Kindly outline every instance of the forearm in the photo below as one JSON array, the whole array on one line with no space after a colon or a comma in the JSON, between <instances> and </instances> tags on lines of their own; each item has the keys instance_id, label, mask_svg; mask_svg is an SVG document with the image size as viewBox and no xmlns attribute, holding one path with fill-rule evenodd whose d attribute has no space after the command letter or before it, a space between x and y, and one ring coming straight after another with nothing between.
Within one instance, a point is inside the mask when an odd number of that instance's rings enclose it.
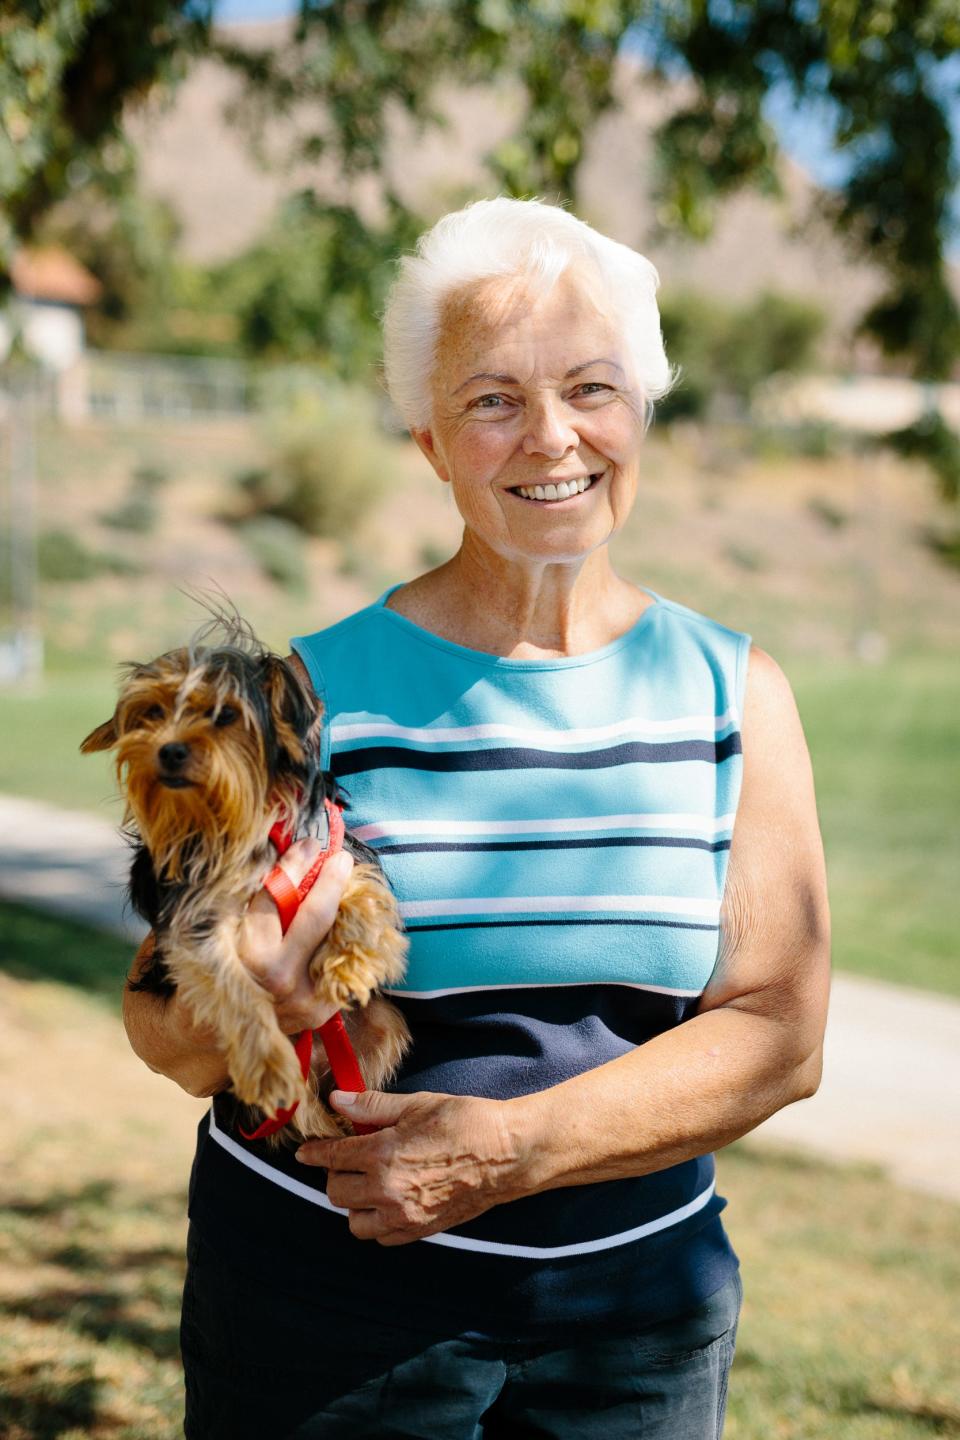
<instances>
[{"instance_id":1,"label":"forearm","mask_svg":"<svg viewBox=\"0 0 960 1440\"><path fill-rule=\"evenodd\" d=\"M132 1049L153 1070L168 1077L189 1093L198 1097L212 1095L225 1088L229 1082L226 1062L213 1033L196 1025L189 1011L176 993L169 997L132 989L128 983L123 996L123 1021ZM137 955L129 979L137 979L152 942L148 940Z\"/></svg>"},{"instance_id":2,"label":"forearm","mask_svg":"<svg viewBox=\"0 0 960 1440\"><path fill-rule=\"evenodd\" d=\"M725 1007L698 1016L613 1061L542 1092L504 1103L505 1118L520 1165L520 1193L647 1174L717 1149L748 1132L786 1104L814 1093L819 1080L820 1050L796 1047L783 1021L741 1009Z\"/></svg>"}]
</instances>

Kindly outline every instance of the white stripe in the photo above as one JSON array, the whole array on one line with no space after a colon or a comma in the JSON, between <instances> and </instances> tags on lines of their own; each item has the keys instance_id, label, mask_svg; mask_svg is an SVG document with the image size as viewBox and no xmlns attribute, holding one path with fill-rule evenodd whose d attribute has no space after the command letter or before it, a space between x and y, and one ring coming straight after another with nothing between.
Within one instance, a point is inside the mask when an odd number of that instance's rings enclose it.
<instances>
[{"instance_id":1,"label":"white stripe","mask_svg":"<svg viewBox=\"0 0 960 1440\"><path fill-rule=\"evenodd\" d=\"M647 911L695 915L716 919L719 914L719 902L715 900L685 897L629 895L597 895L563 896L535 896L460 897L449 899L429 899L400 902L399 909L403 919L437 915L452 915L496 913L504 914L538 912L573 911L599 912L612 911Z\"/></svg>"},{"instance_id":2,"label":"white stripe","mask_svg":"<svg viewBox=\"0 0 960 1440\"><path fill-rule=\"evenodd\" d=\"M519 741L528 746L553 746L567 744L591 744L629 734L648 735L678 734L692 731L714 733L739 723L737 714L731 710L720 716L691 716L660 720L628 718L603 726L566 729L530 729L519 726L497 723L452 727L409 727L381 720L348 724L334 724L329 731L333 745L359 739L382 738L403 739L425 745L499 739Z\"/></svg>"},{"instance_id":3,"label":"white stripe","mask_svg":"<svg viewBox=\"0 0 960 1440\"><path fill-rule=\"evenodd\" d=\"M381 987L382 993L394 995L402 998L425 999L439 998L452 995L493 991L557 989L588 985L614 986L685 998L695 998L703 994L702 989L683 989L633 982L598 980L597 981L537 982L453 987L442 989L413 991L399 987Z\"/></svg>"},{"instance_id":4,"label":"white stripe","mask_svg":"<svg viewBox=\"0 0 960 1440\"><path fill-rule=\"evenodd\" d=\"M471 1239L466 1237L445 1233L424 1237L421 1243L433 1243L457 1249L522 1258L560 1258L587 1254L614 1248L663 1230L688 1218L706 1206L714 1192L715 1181L686 1205L668 1214L624 1232L597 1240L562 1246L537 1247ZM332 1204L325 1194L268 1165L257 1156L246 1150L217 1128L212 1108L209 1114L210 1137L238 1161L278 1186L329 1211L346 1217L350 1212Z\"/></svg>"},{"instance_id":5,"label":"white stripe","mask_svg":"<svg viewBox=\"0 0 960 1440\"><path fill-rule=\"evenodd\" d=\"M451 835L455 836L554 833L570 834L580 831L611 830L615 831L642 830L694 832L707 837L714 837L734 826L735 811L716 818L699 814L667 813L623 814L511 820L489 819L467 820L420 819L396 818L362 826L350 831L359 839L368 840L388 836L411 835Z\"/></svg>"}]
</instances>

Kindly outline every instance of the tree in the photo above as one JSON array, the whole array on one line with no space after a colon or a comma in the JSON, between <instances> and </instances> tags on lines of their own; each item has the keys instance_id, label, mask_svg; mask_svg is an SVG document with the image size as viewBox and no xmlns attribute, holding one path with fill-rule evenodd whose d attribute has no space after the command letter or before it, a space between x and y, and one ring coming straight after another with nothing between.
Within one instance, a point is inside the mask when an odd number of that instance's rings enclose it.
<instances>
[{"instance_id":1,"label":"tree","mask_svg":"<svg viewBox=\"0 0 960 1440\"><path fill-rule=\"evenodd\" d=\"M174 80L190 56L209 41L212 0L139 0L135 7L117 0L0 0L0 284L7 277L11 253L18 243L32 239L55 203L93 183L115 198L129 188L133 159L122 132L123 107L146 95L160 80Z\"/></svg>"},{"instance_id":2,"label":"tree","mask_svg":"<svg viewBox=\"0 0 960 1440\"><path fill-rule=\"evenodd\" d=\"M624 46L641 46L659 74L684 73L692 83L693 99L665 121L658 134L660 211L665 223L699 236L709 233L718 200L747 183L775 188L776 137L763 115L763 102L774 86L788 85L796 97L829 103L835 116L837 148L851 160L846 180L822 205L854 250L882 265L889 291L862 321L889 353L906 357L920 376L944 377L960 355L960 314L947 282L944 258L950 196L958 177L946 109L960 82L945 80L943 62L960 50L960 13L954 0L628 0L304 0L290 42L270 51L236 46L210 30L212 0L15 0L0 0L0 200L13 241L31 236L45 210L85 179L84 168L125 172L120 122L124 104L175 73L189 55L205 48L245 76L251 105L316 117L299 142L306 157L332 153L345 175L381 170L390 105L399 104L425 124L438 123L431 102L437 80L453 75L465 82L511 75L526 94L526 113L516 136L489 158L497 182L511 192L574 198L585 133L600 113L615 103L615 67ZM391 217L400 231L410 226L387 186Z\"/></svg>"}]
</instances>

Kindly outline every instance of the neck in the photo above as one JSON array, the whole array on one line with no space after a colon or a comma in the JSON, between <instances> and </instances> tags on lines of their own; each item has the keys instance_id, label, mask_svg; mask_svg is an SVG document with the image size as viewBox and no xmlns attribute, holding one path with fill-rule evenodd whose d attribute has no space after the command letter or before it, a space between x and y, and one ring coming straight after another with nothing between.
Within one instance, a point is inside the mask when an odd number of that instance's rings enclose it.
<instances>
[{"instance_id":1,"label":"neck","mask_svg":"<svg viewBox=\"0 0 960 1440\"><path fill-rule=\"evenodd\" d=\"M566 562L517 562L504 557L466 531L459 553L424 580L429 582L421 596L423 607L413 617L439 635L471 648L512 658L555 658L586 653L604 646L629 629L649 603L649 597L614 573L606 545L578 560Z\"/></svg>"}]
</instances>

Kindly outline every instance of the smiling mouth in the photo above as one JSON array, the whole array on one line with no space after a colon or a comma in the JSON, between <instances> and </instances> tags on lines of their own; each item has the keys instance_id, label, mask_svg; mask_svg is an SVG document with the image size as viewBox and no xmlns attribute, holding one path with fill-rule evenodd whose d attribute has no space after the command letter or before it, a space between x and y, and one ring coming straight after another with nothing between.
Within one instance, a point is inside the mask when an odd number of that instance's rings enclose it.
<instances>
[{"instance_id":1,"label":"smiling mouth","mask_svg":"<svg viewBox=\"0 0 960 1440\"><path fill-rule=\"evenodd\" d=\"M602 476L602 471L587 476L568 481L543 485L513 487L507 492L517 497L536 504L556 505L575 500L595 486Z\"/></svg>"}]
</instances>

